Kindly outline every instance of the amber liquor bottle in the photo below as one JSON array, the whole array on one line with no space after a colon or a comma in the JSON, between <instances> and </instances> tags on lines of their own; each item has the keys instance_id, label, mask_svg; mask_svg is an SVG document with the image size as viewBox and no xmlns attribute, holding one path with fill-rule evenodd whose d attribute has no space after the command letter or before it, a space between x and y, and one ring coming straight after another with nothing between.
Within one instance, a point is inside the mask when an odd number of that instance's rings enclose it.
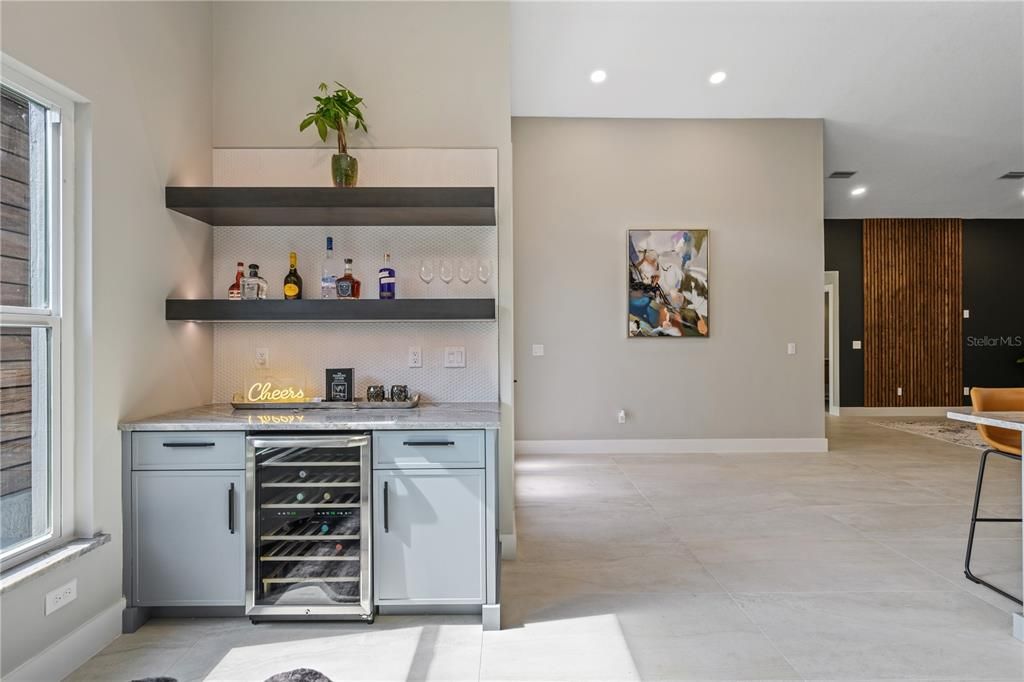
<instances>
[{"instance_id":1,"label":"amber liquor bottle","mask_svg":"<svg viewBox=\"0 0 1024 682\"><path fill-rule=\"evenodd\" d=\"M343 276L337 279L337 295L339 299L345 299L354 300L360 298L361 282L353 276L352 268L353 258L344 258L345 267Z\"/></svg>"}]
</instances>

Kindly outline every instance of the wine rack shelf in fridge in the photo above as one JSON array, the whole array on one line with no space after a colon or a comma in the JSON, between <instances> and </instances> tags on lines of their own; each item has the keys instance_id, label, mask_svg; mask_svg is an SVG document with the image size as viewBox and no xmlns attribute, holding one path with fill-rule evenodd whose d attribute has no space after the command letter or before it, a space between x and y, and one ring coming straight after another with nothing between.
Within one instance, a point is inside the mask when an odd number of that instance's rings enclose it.
<instances>
[{"instance_id":1,"label":"wine rack shelf in fridge","mask_svg":"<svg viewBox=\"0 0 1024 682\"><path fill-rule=\"evenodd\" d=\"M253 435L247 439L247 470L250 534L251 541L247 554L247 614L253 621L292 619L373 619L370 555L371 529L369 499L370 471L370 437L366 433L320 436Z\"/></svg>"}]
</instances>

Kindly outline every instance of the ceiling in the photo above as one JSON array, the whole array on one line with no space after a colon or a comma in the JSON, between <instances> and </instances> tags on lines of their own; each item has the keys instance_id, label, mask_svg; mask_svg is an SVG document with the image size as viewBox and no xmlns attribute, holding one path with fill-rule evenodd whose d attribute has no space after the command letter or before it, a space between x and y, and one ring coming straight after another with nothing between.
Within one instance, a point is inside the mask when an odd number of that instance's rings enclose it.
<instances>
[{"instance_id":1,"label":"ceiling","mask_svg":"<svg viewBox=\"0 0 1024 682\"><path fill-rule=\"evenodd\" d=\"M823 118L825 175L837 170L858 171L850 180L825 180L825 217L1024 217L1024 180L1000 180L999 176L1011 170L1024 171L1024 2L512 2L512 108L514 116L692 118ZM729 75L722 85L710 86L708 75L721 69ZM596 68L607 71L607 81L595 86L588 77ZM849 195L856 185L868 188L860 197Z\"/></svg>"}]
</instances>

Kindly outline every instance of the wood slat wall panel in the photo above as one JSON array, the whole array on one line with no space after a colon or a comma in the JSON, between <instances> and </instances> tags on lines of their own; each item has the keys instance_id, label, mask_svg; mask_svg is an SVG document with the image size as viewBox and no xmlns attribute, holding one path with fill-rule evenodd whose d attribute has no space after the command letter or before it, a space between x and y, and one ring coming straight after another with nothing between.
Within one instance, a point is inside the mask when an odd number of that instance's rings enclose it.
<instances>
[{"instance_id":1,"label":"wood slat wall panel","mask_svg":"<svg viewBox=\"0 0 1024 682\"><path fill-rule=\"evenodd\" d=\"M31 332L26 329L4 328L0 334L0 362L6 363L12 361L31 361Z\"/></svg>"},{"instance_id":2,"label":"wood slat wall panel","mask_svg":"<svg viewBox=\"0 0 1024 682\"><path fill-rule=\"evenodd\" d=\"M18 387L6 388L0 389L0 416L5 416L17 413L32 411L32 390L31 386L20 386Z\"/></svg>"},{"instance_id":3,"label":"wood slat wall panel","mask_svg":"<svg viewBox=\"0 0 1024 682\"><path fill-rule=\"evenodd\" d=\"M24 182L14 180L4 176L0 176L0 201L6 204L25 209L30 209L30 201L28 184Z\"/></svg>"},{"instance_id":4,"label":"wood slat wall panel","mask_svg":"<svg viewBox=\"0 0 1024 682\"><path fill-rule=\"evenodd\" d=\"M10 153L0 148L0 176L22 183L28 183L30 170L29 166L29 162L27 158Z\"/></svg>"},{"instance_id":5,"label":"wood slat wall panel","mask_svg":"<svg viewBox=\"0 0 1024 682\"><path fill-rule=\"evenodd\" d=\"M865 364L865 406L878 407L915 406L952 406L961 404L963 379L962 316L962 219L869 219L864 221L863 238L865 328L864 346ZM896 395L901 386L903 395Z\"/></svg>"},{"instance_id":6,"label":"wood slat wall panel","mask_svg":"<svg viewBox=\"0 0 1024 682\"><path fill-rule=\"evenodd\" d=\"M19 440L15 440L4 442L3 447L0 451L0 469L6 469L15 466L19 466L31 462L31 437Z\"/></svg>"},{"instance_id":7,"label":"wood slat wall panel","mask_svg":"<svg viewBox=\"0 0 1024 682\"><path fill-rule=\"evenodd\" d=\"M27 260L30 255L30 237L26 234L9 231L5 229L0 229L0 254L10 257L23 259Z\"/></svg>"},{"instance_id":8,"label":"wood slat wall panel","mask_svg":"<svg viewBox=\"0 0 1024 682\"><path fill-rule=\"evenodd\" d=\"M30 230L30 213L27 209L11 205L4 203L0 203L0 229L23 234L28 234Z\"/></svg>"},{"instance_id":9,"label":"wood slat wall panel","mask_svg":"<svg viewBox=\"0 0 1024 682\"><path fill-rule=\"evenodd\" d=\"M28 137L25 132L16 128L4 124L0 124L0 149L12 153L21 157L27 158L29 142Z\"/></svg>"},{"instance_id":10,"label":"wood slat wall panel","mask_svg":"<svg viewBox=\"0 0 1024 682\"><path fill-rule=\"evenodd\" d=\"M11 388L21 386L31 386L32 375L30 361L12 361L5 359L0 359L0 388Z\"/></svg>"},{"instance_id":11,"label":"wood slat wall panel","mask_svg":"<svg viewBox=\"0 0 1024 682\"><path fill-rule=\"evenodd\" d=\"M23 102L17 101L8 97L3 97L0 100L0 123L14 127L16 129L27 133L28 127L27 112L27 108Z\"/></svg>"}]
</instances>

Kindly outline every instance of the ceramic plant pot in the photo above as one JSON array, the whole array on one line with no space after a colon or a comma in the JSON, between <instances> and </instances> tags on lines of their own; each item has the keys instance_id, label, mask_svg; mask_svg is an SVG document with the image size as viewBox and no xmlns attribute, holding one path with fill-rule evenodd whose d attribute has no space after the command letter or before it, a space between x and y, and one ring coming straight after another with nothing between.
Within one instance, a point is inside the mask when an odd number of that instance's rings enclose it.
<instances>
[{"instance_id":1,"label":"ceramic plant pot","mask_svg":"<svg viewBox=\"0 0 1024 682\"><path fill-rule=\"evenodd\" d=\"M357 185L358 177L358 160L354 157L346 153L332 155L332 179L336 187L353 187Z\"/></svg>"}]
</instances>

